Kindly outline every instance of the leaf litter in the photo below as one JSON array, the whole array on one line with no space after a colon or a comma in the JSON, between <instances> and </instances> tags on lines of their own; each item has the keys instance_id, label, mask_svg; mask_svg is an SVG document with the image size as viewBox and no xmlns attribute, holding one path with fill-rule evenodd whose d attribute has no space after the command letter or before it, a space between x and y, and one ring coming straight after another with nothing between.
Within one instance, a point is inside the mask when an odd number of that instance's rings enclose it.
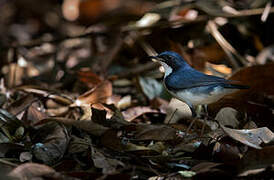
<instances>
[{"instance_id":1,"label":"leaf litter","mask_svg":"<svg viewBox=\"0 0 274 180\"><path fill-rule=\"evenodd\" d=\"M22 0L1 2L0 35L0 157L1 175L7 179L182 179L191 179L225 177L232 179L244 178L265 179L273 176L273 129L274 89L272 84L274 65L272 26L274 9L270 1L251 0L247 2L243 1L159 1L119 0L111 1L87 0L83 1L65 0L59 2L47 1ZM158 65L147 57L170 49L180 54L195 68L205 73L223 77L248 85L250 89L231 94L208 106L208 113L201 111L197 118L192 118L190 110L186 104L171 97L166 91L161 81L163 75Z\"/></svg>"}]
</instances>

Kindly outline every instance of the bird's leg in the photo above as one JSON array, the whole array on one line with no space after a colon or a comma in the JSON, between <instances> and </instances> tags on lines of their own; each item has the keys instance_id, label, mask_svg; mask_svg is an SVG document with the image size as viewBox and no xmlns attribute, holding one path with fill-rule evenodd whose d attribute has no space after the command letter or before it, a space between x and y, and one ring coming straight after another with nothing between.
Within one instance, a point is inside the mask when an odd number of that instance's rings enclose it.
<instances>
[{"instance_id":1,"label":"bird's leg","mask_svg":"<svg viewBox=\"0 0 274 180\"><path fill-rule=\"evenodd\" d=\"M186 134L188 134L188 133L195 122L196 120L197 115L196 112L195 108L190 104L188 102L187 104L189 107L192 113L192 118L193 118L191 122L186 131Z\"/></svg>"},{"instance_id":2,"label":"bird's leg","mask_svg":"<svg viewBox=\"0 0 274 180\"><path fill-rule=\"evenodd\" d=\"M201 118L202 106L203 105L198 105L196 109L196 116L197 118Z\"/></svg>"},{"instance_id":3,"label":"bird's leg","mask_svg":"<svg viewBox=\"0 0 274 180\"><path fill-rule=\"evenodd\" d=\"M192 116L194 119L197 115L195 108L191 105L188 105L190 108L192 115Z\"/></svg>"},{"instance_id":4,"label":"bird's leg","mask_svg":"<svg viewBox=\"0 0 274 180\"><path fill-rule=\"evenodd\" d=\"M201 106L203 107L205 114L205 116L208 117L208 110L207 106L208 108L207 104Z\"/></svg>"},{"instance_id":5,"label":"bird's leg","mask_svg":"<svg viewBox=\"0 0 274 180\"><path fill-rule=\"evenodd\" d=\"M201 135L202 137L205 129L206 122L208 117L207 105L202 105L203 108L205 113L204 122L202 128L200 137Z\"/></svg>"}]
</instances>

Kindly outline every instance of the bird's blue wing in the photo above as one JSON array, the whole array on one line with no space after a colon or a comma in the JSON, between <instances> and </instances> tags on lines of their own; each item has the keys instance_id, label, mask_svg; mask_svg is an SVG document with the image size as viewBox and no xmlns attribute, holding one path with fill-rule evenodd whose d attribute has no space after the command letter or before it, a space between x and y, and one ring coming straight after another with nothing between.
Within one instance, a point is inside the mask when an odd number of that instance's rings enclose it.
<instances>
[{"instance_id":1,"label":"bird's blue wing","mask_svg":"<svg viewBox=\"0 0 274 180\"><path fill-rule=\"evenodd\" d=\"M213 85L217 85L219 84L224 86L230 84L230 81L223 78L218 77L214 76L207 75L193 69L188 69L186 70L178 71L174 72L170 75L165 78L165 84L168 89L176 90L180 90L182 89L198 87L205 86Z\"/></svg>"}]
</instances>

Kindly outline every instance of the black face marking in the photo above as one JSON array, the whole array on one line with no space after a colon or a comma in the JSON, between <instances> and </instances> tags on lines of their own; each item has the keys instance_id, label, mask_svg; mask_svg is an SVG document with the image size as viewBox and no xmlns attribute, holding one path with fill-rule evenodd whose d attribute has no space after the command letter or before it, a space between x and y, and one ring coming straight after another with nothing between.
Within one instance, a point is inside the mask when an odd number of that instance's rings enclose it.
<instances>
[{"instance_id":1,"label":"black face marking","mask_svg":"<svg viewBox=\"0 0 274 180\"><path fill-rule=\"evenodd\" d=\"M166 63L168 65L173 69L175 70L179 68L180 66L180 62L178 62L178 59L175 59L177 58L169 55L163 54L165 55L162 55L158 56L162 62Z\"/></svg>"}]
</instances>

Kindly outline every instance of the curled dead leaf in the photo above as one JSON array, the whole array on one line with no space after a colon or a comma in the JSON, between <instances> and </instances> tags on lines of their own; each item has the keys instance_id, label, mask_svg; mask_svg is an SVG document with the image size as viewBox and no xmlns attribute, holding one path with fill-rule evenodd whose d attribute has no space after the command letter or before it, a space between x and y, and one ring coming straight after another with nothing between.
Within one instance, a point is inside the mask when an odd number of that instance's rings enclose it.
<instances>
[{"instance_id":1,"label":"curled dead leaf","mask_svg":"<svg viewBox=\"0 0 274 180\"><path fill-rule=\"evenodd\" d=\"M225 133L235 140L240 142L250 147L252 147L256 149L261 149L261 146L260 146L262 143L267 144L274 141L274 133L271 131L266 127L259 128L255 129L245 129L239 130L235 129L227 128L221 125L221 126Z\"/></svg>"},{"instance_id":2,"label":"curled dead leaf","mask_svg":"<svg viewBox=\"0 0 274 180\"><path fill-rule=\"evenodd\" d=\"M45 124L37 129L38 130L31 134L32 140L35 144L33 145L32 152L36 159L37 159L45 164L50 165L52 165L56 163L62 158L66 151L70 139L70 135L67 128L61 124L54 122L50 122L46 124Z\"/></svg>"},{"instance_id":3,"label":"curled dead leaf","mask_svg":"<svg viewBox=\"0 0 274 180\"><path fill-rule=\"evenodd\" d=\"M71 106L80 106L86 104L90 104L105 103L108 97L110 97L112 94L112 84L108 81L103 81L103 82L97 85L97 86L90 90L79 96Z\"/></svg>"}]
</instances>

